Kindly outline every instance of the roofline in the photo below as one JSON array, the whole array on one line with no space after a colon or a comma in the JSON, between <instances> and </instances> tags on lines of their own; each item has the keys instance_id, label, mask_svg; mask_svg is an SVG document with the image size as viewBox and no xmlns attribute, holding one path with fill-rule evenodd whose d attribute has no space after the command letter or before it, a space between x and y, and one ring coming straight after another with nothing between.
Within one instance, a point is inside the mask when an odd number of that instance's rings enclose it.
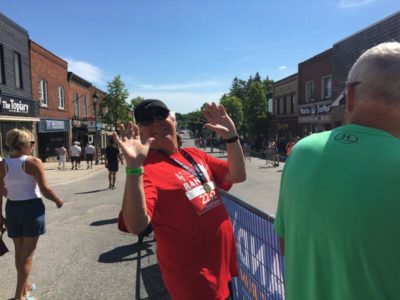
<instances>
[{"instance_id":1,"label":"roofline","mask_svg":"<svg viewBox=\"0 0 400 300\"><path fill-rule=\"evenodd\" d=\"M37 46L46 52L53 56L62 61L66 64L68 65L68 62L56 55L52 52L42 46L36 42L31 39L29 39L29 41Z\"/></svg>"},{"instance_id":2,"label":"roofline","mask_svg":"<svg viewBox=\"0 0 400 300\"><path fill-rule=\"evenodd\" d=\"M342 39L333 44L333 46L334 46L340 43L357 35L379 24L384 22L393 17L397 15L400 15L400 11L398 11L394 13L364 28Z\"/></svg>"},{"instance_id":3,"label":"roofline","mask_svg":"<svg viewBox=\"0 0 400 300\"><path fill-rule=\"evenodd\" d=\"M11 24L18 29L22 31L27 35L29 36L29 34L27 30L12 20L2 13L0 11L0 17L2 17Z\"/></svg>"},{"instance_id":4,"label":"roofline","mask_svg":"<svg viewBox=\"0 0 400 300\"><path fill-rule=\"evenodd\" d=\"M92 83L84 79L76 74L72 72L68 72L67 75L67 77L68 81L72 81L71 80L88 88L92 86Z\"/></svg>"},{"instance_id":5,"label":"roofline","mask_svg":"<svg viewBox=\"0 0 400 300\"><path fill-rule=\"evenodd\" d=\"M274 82L273 84L274 86L277 85L284 83L284 81L289 81L289 79L291 79L293 77L298 77L298 73L294 73L294 74L288 76L284 78Z\"/></svg>"}]
</instances>

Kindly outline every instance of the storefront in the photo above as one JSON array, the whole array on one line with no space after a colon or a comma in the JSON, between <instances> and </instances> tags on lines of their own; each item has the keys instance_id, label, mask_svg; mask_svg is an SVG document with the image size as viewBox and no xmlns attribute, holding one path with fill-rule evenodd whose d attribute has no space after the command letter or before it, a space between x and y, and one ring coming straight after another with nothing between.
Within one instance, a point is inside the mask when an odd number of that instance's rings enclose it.
<instances>
[{"instance_id":1,"label":"storefront","mask_svg":"<svg viewBox=\"0 0 400 300\"><path fill-rule=\"evenodd\" d=\"M80 119L74 118L72 120L72 142L76 141L80 143L81 147L82 147L86 145L88 141L88 121L84 119Z\"/></svg>"},{"instance_id":2,"label":"storefront","mask_svg":"<svg viewBox=\"0 0 400 300\"><path fill-rule=\"evenodd\" d=\"M56 157L56 148L63 146L69 149L69 129L70 127L69 120L42 119L41 119L38 125L38 143L39 157L45 162L49 157Z\"/></svg>"},{"instance_id":3,"label":"storefront","mask_svg":"<svg viewBox=\"0 0 400 300\"><path fill-rule=\"evenodd\" d=\"M305 136L311 133L319 132L329 130L331 129L332 119L330 102L320 102L318 103L299 105L299 130L301 136Z\"/></svg>"},{"instance_id":4,"label":"storefront","mask_svg":"<svg viewBox=\"0 0 400 300\"><path fill-rule=\"evenodd\" d=\"M10 150L6 143L6 133L10 130L16 128L22 129L23 128L30 130L33 134L36 141L37 138L36 127L37 122L39 122L38 113L38 105L36 101L1 95L0 98L0 153L1 157L8 157ZM33 150L33 155L37 155L37 149L36 146Z\"/></svg>"}]
</instances>

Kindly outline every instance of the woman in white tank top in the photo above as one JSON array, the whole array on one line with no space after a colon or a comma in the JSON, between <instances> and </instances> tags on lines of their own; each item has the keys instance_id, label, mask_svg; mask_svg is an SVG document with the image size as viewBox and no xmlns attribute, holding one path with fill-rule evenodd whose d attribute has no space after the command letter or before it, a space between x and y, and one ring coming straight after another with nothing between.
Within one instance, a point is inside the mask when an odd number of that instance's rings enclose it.
<instances>
[{"instance_id":1,"label":"woman in white tank top","mask_svg":"<svg viewBox=\"0 0 400 300\"><path fill-rule=\"evenodd\" d=\"M30 295L35 288L34 284L29 283L28 279L32 266L32 260L39 236L45 233L45 208L41 198L41 194L55 203L59 209L63 206L64 201L56 195L52 189L48 186L42 162L38 158L30 157L34 143L34 138L31 132L27 130L14 129L7 132L6 140L7 144L12 150L10 157L0 161L0 195L7 197L6 210L6 218L3 217L2 208L2 197L0 197L0 229L5 225L8 232L8 236L14 241L17 273L17 283L15 299L22 300L31 300L36 299Z\"/></svg>"}]
</instances>

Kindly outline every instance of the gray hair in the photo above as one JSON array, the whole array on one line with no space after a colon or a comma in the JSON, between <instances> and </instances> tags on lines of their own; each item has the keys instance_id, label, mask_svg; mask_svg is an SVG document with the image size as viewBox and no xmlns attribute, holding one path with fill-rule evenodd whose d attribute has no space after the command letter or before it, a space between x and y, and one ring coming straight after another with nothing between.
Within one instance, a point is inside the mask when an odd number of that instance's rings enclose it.
<instances>
[{"instance_id":1,"label":"gray hair","mask_svg":"<svg viewBox=\"0 0 400 300\"><path fill-rule=\"evenodd\" d=\"M348 76L348 84L356 84L356 99L372 99L379 98L391 103L400 103L400 43L396 42L386 42L373 47L363 53L354 64L351 69Z\"/></svg>"}]
</instances>

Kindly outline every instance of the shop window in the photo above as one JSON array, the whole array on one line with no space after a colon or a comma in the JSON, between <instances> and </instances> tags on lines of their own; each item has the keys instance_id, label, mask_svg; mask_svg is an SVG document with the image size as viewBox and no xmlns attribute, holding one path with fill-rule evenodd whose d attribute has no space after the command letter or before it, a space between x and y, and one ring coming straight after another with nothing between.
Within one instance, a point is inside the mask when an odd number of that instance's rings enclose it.
<instances>
[{"instance_id":1,"label":"shop window","mask_svg":"<svg viewBox=\"0 0 400 300\"><path fill-rule=\"evenodd\" d=\"M88 112L87 101L87 97L85 96L83 96L83 116L86 117L88 116Z\"/></svg>"},{"instance_id":2,"label":"shop window","mask_svg":"<svg viewBox=\"0 0 400 300\"><path fill-rule=\"evenodd\" d=\"M23 87L22 74L22 67L21 54L14 52L14 65L15 83L15 87L19 89L22 89Z\"/></svg>"},{"instance_id":3,"label":"shop window","mask_svg":"<svg viewBox=\"0 0 400 300\"><path fill-rule=\"evenodd\" d=\"M65 92L63 87L61 86L59 86L58 89L58 108L61 109L65 109Z\"/></svg>"},{"instance_id":4,"label":"shop window","mask_svg":"<svg viewBox=\"0 0 400 300\"><path fill-rule=\"evenodd\" d=\"M314 81L312 80L306 82L306 88L305 101L306 103L315 101L314 100Z\"/></svg>"},{"instance_id":5,"label":"shop window","mask_svg":"<svg viewBox=\"0 0 400 300\"><path fill-rule=\"evenodd\" d=\"M39 98L41 107L42 106L48 106L48 90L47 81L44 80L40 80L39 89L39 94L40 92Z\"/></svg>"},{"instance_id":6,"label":"shop window","mask_svg":"<svg viewBox=\"0 0 400 300\"><path fill-rule=\"evenodd\" d=\"M5 84L6 83L5 76L4 58L4 50L3 45L0 45L0 82L1 84Z\"/></svg>"},{"instance_id":7,"label":"shop window","mask_svg":"<svg viewBox=\"0 0 400 300\"><path fill-rule=\"evenodd\" d=\"M329 76L325 76L321 78L322 88L321 86L322 93L321 98L324 99L330 99L332 94L332 77L330 74Z\"/></svg>"},{"instance_id":8,"label":"shop window","mask_svg":"<svg viewBox=\"0 0 400 300\"><path fill-rule=\"evenodd\" d=\"M75 93L74 100L74 116L79 117L79 97L78 93Z\"/></svg>"}]
</instances>

